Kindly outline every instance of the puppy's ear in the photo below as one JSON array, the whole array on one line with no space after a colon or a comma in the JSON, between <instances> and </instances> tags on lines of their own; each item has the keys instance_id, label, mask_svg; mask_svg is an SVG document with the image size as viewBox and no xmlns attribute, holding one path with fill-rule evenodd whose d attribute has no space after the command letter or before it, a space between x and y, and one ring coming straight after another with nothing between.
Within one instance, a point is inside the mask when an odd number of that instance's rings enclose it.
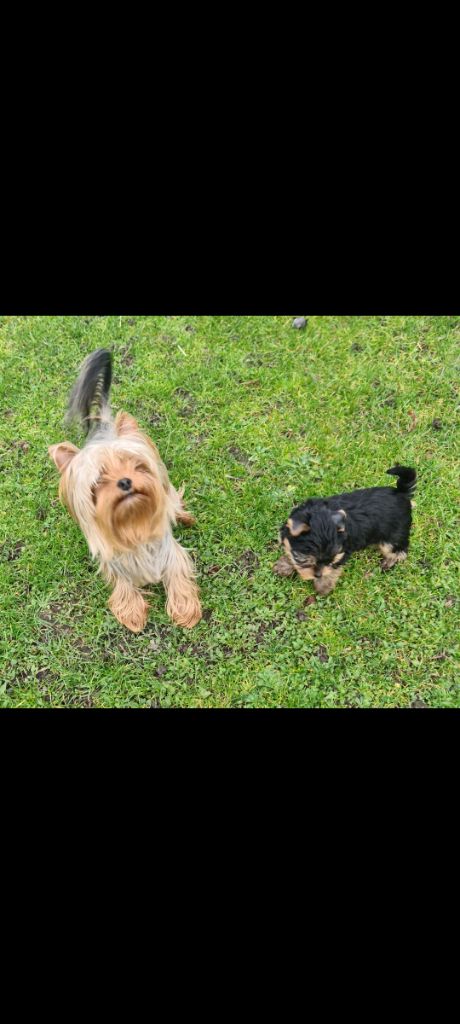
<instances>
[{"instance_id":1,"label":"puppy's ear","mask_svg":"<svg viewBox=\"0 0 460 1024\"><path fill-rule=\"evenodd\" d=\"M48 448L48 453L54 462L61 475L64 472L75 455L79 452L79 448L69 442L64 442L53 445Z\"/></svg>"},{"instance_id":2,"label":"puppy's ear","mask_svg":"<svg viewBox=\"0 0 460 1024\"><path fill-rule=\"evenodd\" d=\"M119 436L130 434L139 430L138 422L132 416L125 412L119 411L115 419L115 425L116 431Z\"/></svg>"},{"instance_id":3,"label":"puppy's ear","mask_svg":"<svg viewBox=\"0 0 460 1024\"><path fill-rule=\"evenodd\" d=\"M340 510L332 514L332 520L336 526L339 533L345 532L345 525L346 513L344 510Z\"/></svg>"},{"instance_id":4,"label":"puppy's ear","mask_svg":"<svg viewBox=\"0 0 460 1024\"><path fill-rule=\"evenodd\" d=\"M290 532L293 537L297 537L304 532L306 533L310 531L309 522L295 518L296 517L292 517L288 519L287 524Z\"/></svg>"}]
</instances>

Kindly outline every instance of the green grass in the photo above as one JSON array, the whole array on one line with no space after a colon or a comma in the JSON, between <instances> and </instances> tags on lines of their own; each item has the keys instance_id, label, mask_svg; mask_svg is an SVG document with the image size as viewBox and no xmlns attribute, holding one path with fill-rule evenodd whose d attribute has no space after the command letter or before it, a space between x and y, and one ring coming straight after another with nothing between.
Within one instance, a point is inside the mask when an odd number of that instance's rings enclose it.
<instances>
[{"instance_id":1,"label":"green grass","mask_svg":"<svg viewBox=\"0 0 460 1024\"><path fill-rule=\"evenodd\" d=\"M458 569L459 565L458 440L460 317L311 317L306 330L296 331L287 317L0 317L0 705L8 707L406 707L418 699L431 707L458 707ZM90 559L83 536L57 499L57 475L46 446L65 438L62 425L66 399L82 357L101 345L116 352L112 407L131 410L157 443L175 485L187 482L186 497L198 525L176 534L196 556L205 618L192 632L175 628L166 616L163 589L153 587L147 631L135 637L120 626L107 610L108 589ZM278 527L298 500L355 487L389 484L385 470L397 461L417 467L419 479L410 556L405 564L381 574L378 553L372 549L353 557L333 595L305 608L312 584L274 576Z\"/></svg>"}]
</instances>

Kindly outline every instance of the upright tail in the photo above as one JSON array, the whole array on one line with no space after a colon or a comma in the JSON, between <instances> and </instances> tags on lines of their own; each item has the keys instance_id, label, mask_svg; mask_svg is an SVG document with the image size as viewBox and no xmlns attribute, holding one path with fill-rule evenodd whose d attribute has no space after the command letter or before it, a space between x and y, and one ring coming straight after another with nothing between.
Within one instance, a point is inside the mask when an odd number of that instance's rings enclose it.
<instances>
[{"instance_id":1,"label":"upright tail","mask_svg":"<svg viewBox=\"0 0 460 1024\"><path fill-rule=\"evenodd\" d=\"M81 423L87 434L93 426L99 425L102 421L110 419L109 396L112 377L112 353L105 349L98 349L85 359L80 369L79 375L69 397L66 419L67 423L77 420Z\"/></svg>"},{"instance_id":2,"label":"upright tail","mask_svg":"<svg viewBox=\"0 0 460 1024\"><path fill-rule=\"evenodd\" d=\"M398 492L405 494L410 498L413 494L416 487L416 473L415 469L398 465L397 465L387 471L388 475L398 476L397 489Z\"/></svg>"}]
</instances>

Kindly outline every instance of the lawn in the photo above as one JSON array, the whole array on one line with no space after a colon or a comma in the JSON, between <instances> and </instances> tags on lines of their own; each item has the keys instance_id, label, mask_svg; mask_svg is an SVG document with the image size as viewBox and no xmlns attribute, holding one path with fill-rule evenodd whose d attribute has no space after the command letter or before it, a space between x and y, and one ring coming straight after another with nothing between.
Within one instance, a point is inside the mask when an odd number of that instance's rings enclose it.
<instances>
[{"instance_id":1,"label":"lawn","mask_svg":"<svg viewBox=\"0 0 460 1024\"><path fill-rule=\"evenodd\" d=\"M310 317L306 329L294 330L291 317L81 317L0 317L0 705L6 707L362 707L459 707L458 659L459 479L458 437L460 317ZM148 628L137 637L120 626L106 608L109 592L74 522L57 500L57 471L47 456L47 445L67 438L79 444L79 433L62 428L66 398L84 355L101 346L114 348L113 409L129 409L156 442L176 486L185 481L187 504L198 520L192 530L178 529L176 534L195 556L205 615L194 631L180 630L166 618L163 588L152 588ZM354 555L333 594L308 606L311 584L274 575L278 528L294 504L312 495L390 483L384 472L396 462L416 466L419 476L410 553L407 562L384 574L376 550Z\"/></svg>"}]
</instances>

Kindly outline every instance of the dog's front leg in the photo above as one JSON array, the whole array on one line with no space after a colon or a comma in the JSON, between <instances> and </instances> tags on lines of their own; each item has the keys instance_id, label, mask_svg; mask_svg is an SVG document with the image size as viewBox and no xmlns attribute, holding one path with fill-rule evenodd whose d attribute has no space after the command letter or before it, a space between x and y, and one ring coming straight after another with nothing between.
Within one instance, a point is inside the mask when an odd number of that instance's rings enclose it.
<instances>
[{"instance_id":1,"label":"dog's front leg","mask_svg":"<svg viewBox=\"0 0 460 1024\"><path fill-rule=\"evenodd\" d=\"M133 632L137 633L143 630L146 624L149 606L138 589L124 579L118 578L115 583L114 589L108 603L110 609L119 622Z\"/></svg>"},{"instance_id":2,"label":"dog's front leg","mask_svg":"<svg viewBox=\"0 0 460 1024\"><path fill-rule=\"evenodd\" d=\"M327 574L323 574L320 578L314 578L314 586L316 593L322 596L327 596L334 589L343 570L341 569L336 569Z\"/></svg>"},{"instance_id":3,"label":"dog's front leg","mask_svg":"<svg viewBox=\"0 0 460 1024\"><path fill-rule=\"evenodd\" d=\"M192 561L187 552L172 537L172 546L162 578L167 596L167 602L166 609L167 613L177 624L186 628L191 628L199 622L202 616L202 611L199 596L199 591L194 579L194 569Z\"/></svg>"}]
</instances>

